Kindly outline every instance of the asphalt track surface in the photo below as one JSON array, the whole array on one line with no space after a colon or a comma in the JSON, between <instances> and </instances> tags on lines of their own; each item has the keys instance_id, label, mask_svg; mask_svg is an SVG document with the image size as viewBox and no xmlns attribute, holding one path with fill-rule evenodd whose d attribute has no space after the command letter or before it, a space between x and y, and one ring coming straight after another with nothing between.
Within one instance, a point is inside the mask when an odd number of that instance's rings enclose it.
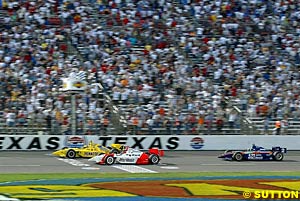
<instances>
[{"instance_id":1,"label":"asphalt track surface","mask_svg":"<svg viewBox=\"0 0 300 201\"><path fill-rule=\"evenodd\" d=\"M291 151L286 154L284 160L279 162L275 161L244 161L240 162L232 161L225 161L216 157L223 152L221 151L166 151L164 156L158 165L144 165L140 166L132 165L125 165L117 164L110 166L96 164L93 162L86 159L65 159L52 156L50 151L0 151L0 172L3 173L74 173L104 172L149 173L177 172L205 172L209 171L214 172L248 172L259 171L263 172L282 171L300 171L300 151Z\"/></svg>"}]
</instances>

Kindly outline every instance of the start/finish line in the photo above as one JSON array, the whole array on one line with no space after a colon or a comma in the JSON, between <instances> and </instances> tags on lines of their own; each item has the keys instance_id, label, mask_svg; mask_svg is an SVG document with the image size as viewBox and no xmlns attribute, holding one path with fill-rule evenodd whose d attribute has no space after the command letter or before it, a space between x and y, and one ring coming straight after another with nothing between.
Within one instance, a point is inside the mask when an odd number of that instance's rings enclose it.
<instances>
[{"instance_id":1,"label":"start/finish line","mask_svg":"<svg viewBox=\"0 0 300 201\"><path fill-rule=\"evenodd\" d=\"M115 165L113 166L112 167L128 172L133 173L158 173L158 172L145 168L139 166L133 165Z\"/></svg>"}]
</instances>

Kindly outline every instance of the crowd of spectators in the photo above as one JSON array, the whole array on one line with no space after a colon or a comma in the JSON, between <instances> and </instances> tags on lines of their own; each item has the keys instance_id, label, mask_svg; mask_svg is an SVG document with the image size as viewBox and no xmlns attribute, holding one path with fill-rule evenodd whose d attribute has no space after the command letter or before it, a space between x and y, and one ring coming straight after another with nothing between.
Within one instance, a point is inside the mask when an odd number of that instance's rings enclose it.
<instances>
[{"instance_id":1,"label":"crowd of spectators","mask_svg":"<svg viewBox=\"0 0 300 201\"><path fill-rule=\"evenodd\" d=\"M80 62L76 55L68 54L68 48L67 39L70 29L71 24L66 22L66 26L57 26L58 22L56 17L61 14L59 2L55 1L9 1L3 8L2 13L4 22L1 26L0 39L1 43L0 50L0 90L2 118L4 118L7 126L11 127L20 126L28 126L47 127L49 131L56 133L70 133L71 111L70 95L60 91L62 87L62 82L61 78L67 77L71 73L79 73L86 70L80 64ZM94 124L98 127L103 124L109 116L107 109L98 104L95 95L99 89L96 85L91 83L85 93L77 96L77 118L79 131L89 132L89 128L84 130L83 126L87 127Z\"/></svg>"},{"instance_id":2,"label":"crowd of spectators","mask_svg":"<svg viewBox=\"0 0 300 201\"><path fill-rule=\"evenodd\" d=\"M221 131L226 125L231 129L240 127L239 123L242 117L289 118L299 120L300 114L299 86L300 82L299 68L300 64L300 47L299 1L268 0L236 1L201 0L195 1L184 0L176 1L115 0L97 1L39 0L41 1L10 1L2 8L7 14L1 27L0 38L1 42L0 51L1 107L8 126L21 125L26 123L52 126L53 122L69 128L71 107L68 96L59 92L61 84L60 78L65 77L71 73L83 71L87 73L87 79L91 86L84 95L78 97L78 122L87 122L90 127L110 116L104 107L97 105L95 82L100 82L111 99L122 111L129 125L133 126L133 132L140 133L142 128L147 128L152 135L158 131L154 128L164 128L170 133L197 133L215 128ZM81 55L69 53L70 46L79 51ZM242 112L233 109L232 105L237 105Z\"/></svg>"}]
</instances>

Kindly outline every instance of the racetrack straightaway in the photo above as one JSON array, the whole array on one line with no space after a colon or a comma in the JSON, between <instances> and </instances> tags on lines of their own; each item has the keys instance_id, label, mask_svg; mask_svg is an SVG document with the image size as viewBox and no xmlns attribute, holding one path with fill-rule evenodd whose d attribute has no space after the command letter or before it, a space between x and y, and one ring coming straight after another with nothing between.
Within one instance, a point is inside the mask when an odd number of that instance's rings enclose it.
<instances>
[{"instance_id":1,"label":"racetrack straightaway","mask_svg":"<svg viewBox=\"0 0 300 201\"><path fill-rule=\"evenodd\" d=\"M286 154L284 160L279 162L275 161L244 161L240 162L230 161L225 161L216 157L223 152L217 151L166 151L164 158L163 156L159 165L144 165L140 166L132 165L126 165L116 164L112 166L100 165L86 159L68 159L53 157L49 151L29 151L25 152L13 151L2 151L0 155L0 173L7 173L66 173L91 172L120 172L143 173L177 172L205 172L209 171L214 172L244 172L263 171L267 172L274 171L300 171L300 151L291 151Z\"/></svg>"}]
</instances>

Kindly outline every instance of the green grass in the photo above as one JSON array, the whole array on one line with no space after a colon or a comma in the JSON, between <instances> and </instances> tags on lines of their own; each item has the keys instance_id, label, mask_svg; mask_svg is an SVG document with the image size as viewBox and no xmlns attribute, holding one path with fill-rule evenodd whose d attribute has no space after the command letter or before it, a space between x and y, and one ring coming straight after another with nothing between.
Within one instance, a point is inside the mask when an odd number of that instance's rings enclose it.
<instances>
[{"instance_id":1,"label":"green grass","mask_svg":"<svg viewBox=\"0 0 300 201\"><path fill-rule=\"evenodd\" d=\"M36 174L28 173L20 174L10 173L4 174L0 174L0 182L15 181L36 180L43 179L47 179L82 178L124 178L133 177L138 178L153 177L172 178L170 177L181 178L193 177L206 176L299 176L300 172L188 172L190 173L183 172L179 172L181 173L175 172L177 173L151 173L143 174L121 173L79 173L81 174L75 173L54 173Z\"/></svg>"}]
</instances>

